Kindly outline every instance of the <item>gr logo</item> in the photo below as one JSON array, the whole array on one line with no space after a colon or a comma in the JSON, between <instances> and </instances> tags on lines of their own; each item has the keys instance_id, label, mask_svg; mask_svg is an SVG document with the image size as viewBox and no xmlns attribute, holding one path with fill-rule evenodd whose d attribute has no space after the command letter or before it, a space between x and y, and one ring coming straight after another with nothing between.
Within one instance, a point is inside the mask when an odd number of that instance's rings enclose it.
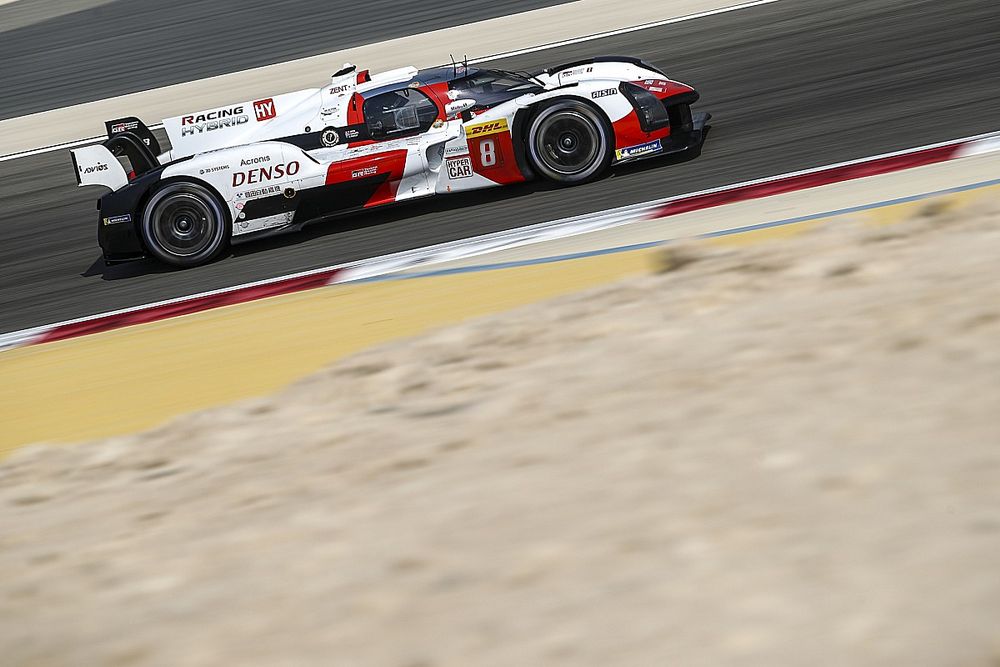
<instances>
[{"instance_id":1,"label":"gr logo","mask_svg":"<svg viewBox=\"0 0 1000 667\"><path fill-rule=\"evenodd\" d=\"M257 121L260 122L271 119L277 116L276 107L272 97L267 99L256 101L253 105Z\"/></svg>"}]
</instances>

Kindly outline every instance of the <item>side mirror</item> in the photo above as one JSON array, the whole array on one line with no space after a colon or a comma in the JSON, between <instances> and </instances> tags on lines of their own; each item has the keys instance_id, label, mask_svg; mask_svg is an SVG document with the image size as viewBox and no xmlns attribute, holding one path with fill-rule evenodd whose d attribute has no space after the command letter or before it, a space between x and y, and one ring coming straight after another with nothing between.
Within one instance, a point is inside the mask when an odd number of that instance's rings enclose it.
<instances>
[{"instance_id":1,"label":"side mirror","mask_svg":"<svg viewBox=\"0 0 1000 667\"><path fill-rule=\"evenodd\" d=\"M449 103L445 107L445 112L448 119L455 119L463 113L470 110L478 104L475 99L460 99Z\"/></svg>"}]
</instances>

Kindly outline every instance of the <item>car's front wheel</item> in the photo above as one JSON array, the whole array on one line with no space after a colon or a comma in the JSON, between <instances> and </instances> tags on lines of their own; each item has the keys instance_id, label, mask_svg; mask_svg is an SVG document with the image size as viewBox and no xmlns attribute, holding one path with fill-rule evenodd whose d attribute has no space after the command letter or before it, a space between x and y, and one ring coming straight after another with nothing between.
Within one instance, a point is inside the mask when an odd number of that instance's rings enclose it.
<instances>
[{"instance_id":1,"label":"car's front wheel","mask_svg":"<svg viewBox=\"0 0 1000 667\"><path fill-rule=\"evenodd\" d=\"M568 99L558 101L541 109L532 119L528 130L527 147L532 165L538 173L547 179L561 184L579 184L594 180L603 174L610 165L612 157L612 131L607 122L598 110L583 102Z\"/></svg>"},{"instance_id":2,"label":"car's front wheel","mask_svg":"<svg viewBox=\"0 0 1000 667\"><path fill-rule=\"evenodd\" d=\"M192 182L176 181L166 185L153 194L144 211L140 226L143 239L151 254L163 262L180 267L191 267L206 263L218 255L226 245L229 239L228 218L218 197L204 186Z\"/></svg>"}]
</instances>

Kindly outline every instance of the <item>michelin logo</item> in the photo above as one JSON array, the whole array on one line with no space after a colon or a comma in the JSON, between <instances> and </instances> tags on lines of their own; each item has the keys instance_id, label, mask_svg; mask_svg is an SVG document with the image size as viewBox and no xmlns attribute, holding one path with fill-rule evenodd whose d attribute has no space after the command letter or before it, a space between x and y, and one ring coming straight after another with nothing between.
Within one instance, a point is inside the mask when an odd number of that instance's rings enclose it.
<instances>
[{"instance_id":1,"label":"michelin logo","mask_svg":"<svg viewBox=\"0 0 1000 667\"><path fill-rule=\"evenodd\" d=\"M662 145L660 139L655 141L635 146L616 150L616 159L621 160L635 158L658 152L662 150Z\"/></svg>"},{"instance_id":2,"label":"michelin logo","mask_svg":"<svg viewBox=\"0 0 1000 667\"><path fill-rule=\"evenodd\" d=\"M103 222L104 226L117 225L115 224L131 223L133 217L129 214L103 218Z\"/></svg>"}]
</instances>

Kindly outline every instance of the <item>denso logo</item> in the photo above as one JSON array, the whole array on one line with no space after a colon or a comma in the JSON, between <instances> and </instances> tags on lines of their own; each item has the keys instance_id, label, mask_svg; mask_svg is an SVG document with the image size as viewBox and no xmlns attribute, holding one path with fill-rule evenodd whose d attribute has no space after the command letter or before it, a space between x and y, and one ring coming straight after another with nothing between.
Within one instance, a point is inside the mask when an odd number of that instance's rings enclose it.
<instances>
[{"instance_id":1,"label":"denso logo","mask_svg":"<svg viewBox=\"0 0 1000 667\"><path fill-rule=\"evenodd\" d=\"M258 101L253 103L256 119L259 122L265 121L276 117L277 113L275 104L272 97L267 99Z\"/></svg>"},{"instance_id":2,"label":"denso logo","mask_svg":"<svg viewBox=\"0 0 1000 667\"><path fill-rule=\"evenodd\" d=\"M278 180L296 175L299 171L300 165L298 161L294 161L287 164L277 164L272 166L256 168L246 171L233 173L232 187L258 183L262 183L274 180Z\"/></svg>"}]
</instances>

